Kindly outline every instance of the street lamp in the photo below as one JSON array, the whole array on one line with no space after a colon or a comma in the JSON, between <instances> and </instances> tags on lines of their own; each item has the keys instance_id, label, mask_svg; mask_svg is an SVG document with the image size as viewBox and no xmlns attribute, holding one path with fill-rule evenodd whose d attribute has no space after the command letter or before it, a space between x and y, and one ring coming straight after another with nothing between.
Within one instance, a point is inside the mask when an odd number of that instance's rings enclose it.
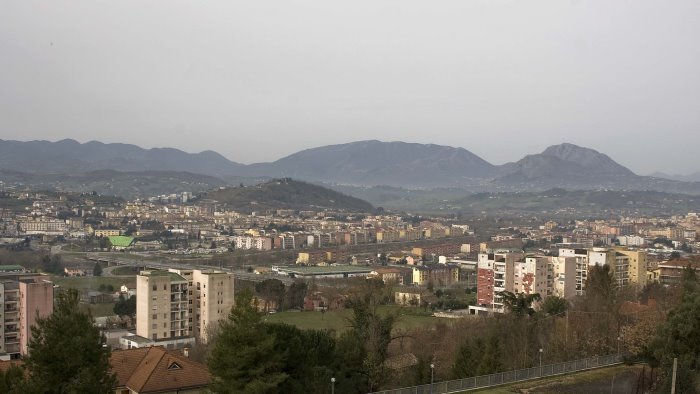
<instances>
[{"instance_id":1,"label":"street lamp","mask_svg":"<svg viewBox=\"0 0 700 394\"><path fill-rule=\"evenodd\" d=\"M617 339L617 353L619 359L620 353L620 346L621 336L618 336Z\"/></svg>"},{"instance_id":2,"label":"street lamp","mask_svg":"<svg viewBox=\"0 0 700 394\"><path fill-rule=\"evenodd\" d=\"M430 392L431 394L433 393L433 389L434 375L434 367L435 367L434 363L431 363L430 365L431 371L431 375Z\"/></svg>"},{"instance_id":3,"label":"street lamp","mask_svg":"<svg viewBox=\"0 0 700 394\"><path fill-rule=\"evenodd\" d=\"M331 383L332 387L331 385L332 391L331 389L331 394L334 394L334 387L336 379L333 376L331 379Z\"/></svg>"},{"instance_id":4,"label":"street lamp","mask_svg":"<svg viewBox=\"0 0 700 394\"><path fill-rule=\"evenodd\" d=\"M539 361L540 373L540 377L542 374L542 360L543 348L539 348Z\"/></svg>"}]
</instances>

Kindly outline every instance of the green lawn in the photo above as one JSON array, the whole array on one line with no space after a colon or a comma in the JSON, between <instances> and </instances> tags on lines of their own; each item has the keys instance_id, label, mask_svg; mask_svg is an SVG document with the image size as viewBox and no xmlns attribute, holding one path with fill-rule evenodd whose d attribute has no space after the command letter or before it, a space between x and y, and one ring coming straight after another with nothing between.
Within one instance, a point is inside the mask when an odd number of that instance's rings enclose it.
<instances>
[{"instance_id":1,"label":"green lawn","mask_svg":"<svg viewBox=\"0 0 700 394\"><path fill-rule=\"evenodd\" d=\"M98 317L111 316L115 315L113 310L115 303L91 304L81 303L80 306L81 311L85 312L89 310L93 317Z\"/></svg>"},{"instance_id":2,"label":"green lawn","mask_svg":"<svg viewBox=\"0 0 700 394\"><path fill-rule=\"evenodd\" d=\"M525 392L546 394L581 393L608 393L611 386L620 390L614 392L629 392L630 380L635 381L633 374L639 372L641 365L628 366L624 365L613 366L541 379L522 382L514 384L473 391L466 391L462 393L466 393L512 394ZM617 385L613 379L614 375L617 379Z\"/></svg>"},{"instance_id":3,"label":"green lawn","mask_svg":"<svg viewBox=\"0 0 700 394\"><path fill-rule=\"evenodd\" d=\"M139 271L143 268L141 267L122 266L114 269L110 272L114 275L119 276L136 275L138 271Z\"/></svg>"},{"instance_id":4,"label":"green lawn","mask_svg":"<svg viewBox=\"0 0 700 394\"><path fill-rule=\"evenodd\" d=\"M110 284L117 290L124 284L131 288L135 287L136 280L135 275L132 277L66 277L56 276L52 277L52 281L58 286L66 288L74 288L82 291L85 290L98 290L101 284L107 285Z\"/></svg>"},{"instance_id":5,"label":"green lawn","mask_svg":"<svg viewBox=\"0 0 700 394\"><path fill-rule=\"evenodd\" d=\"M266 315L265 321L273 323L284 323L296 326L302 329L332 329L340 332L346 330L349 326L348 320L352 315L352 311L348 309L334 311L320 312L282 312ZM418 327L427 327L435 325L439 321L447 322L445 320L439 319L414 308L402 308L398 306L387 306L380 306L380 313L396 313L400 315L395 327L397 329L410 329Z\"/></svg>"}]
</instances>

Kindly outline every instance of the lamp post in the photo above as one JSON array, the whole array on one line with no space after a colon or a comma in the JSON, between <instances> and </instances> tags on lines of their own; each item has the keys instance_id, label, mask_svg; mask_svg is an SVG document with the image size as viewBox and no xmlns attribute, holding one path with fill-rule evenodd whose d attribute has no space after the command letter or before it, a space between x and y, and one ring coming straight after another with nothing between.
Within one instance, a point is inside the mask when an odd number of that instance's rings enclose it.
<instances>
[{"instance_id":1,"label":"lamp post","mask_svg":"<svg viewBox=\"0 0 700 394\"><path fill-rule=\"evenodd\" d=\"M435 367L434 363L432 363L430 364L431 372L431 377L430 390L430 394L434 393L433 392L434 373L434 367Z\"/></svg>"},{"instance_id":2,"label":"lamp post","mask_svg":"<svg viewBox=\"0 0 700 394\"><path fill-rule=\"evenodd\" d=\"M542 360L543 348L539 348L539 361L540 377L542 376Z\"/></svg>"},{"instance_id":3,"label":"lamp post","mask_svg":"<svg viewBox=\"0 0 700 394\"><path fill-rule=\"evenodd\" d=\"M333 376L331 379L331 394L334 394L334 387L336 379Z\"/></svg>"}]
</instances>

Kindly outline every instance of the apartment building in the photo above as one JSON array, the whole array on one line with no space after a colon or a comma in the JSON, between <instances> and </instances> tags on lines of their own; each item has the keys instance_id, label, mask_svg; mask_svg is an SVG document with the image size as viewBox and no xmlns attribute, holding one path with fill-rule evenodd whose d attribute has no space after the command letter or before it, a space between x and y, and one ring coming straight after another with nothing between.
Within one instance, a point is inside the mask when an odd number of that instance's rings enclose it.
<instances>
[{"instance_id":1,"label":"apartment building","mask_svg":"<svg viewBox=\"0 0 700 394\"><path fill-rule=\"evenodd\" d=\"M421 286L427 285L431 282L437 286L443 286L458 282L459 280L459 267L455 265L438 264L440 265L433 265L413 266L412 280L414 284Z\"/></svg>"},{"instance_id":2,"label":"apartment building","mask_svg":"<svg viewBox=\"0 0 700 394\"><path fill-rule=\"evenodd\" d=\"M633 250L628 250L624 248L616 249L617 253L627 256L628 262L628 275L629 283L637 288L637 290L641 290L647 283L647 277L646 273L648 268L648 262L647 253L643 251Z\"/></svg>"},{"instance_id":3,"label":"apartment building","mask_svg":"<svg viewBox=\"0 0 700 394\"><path fill-rule=\"evenodd\" d=\"M584 293L585 285L590 267L596 265L609 265L619 287L632 285L640 289L646 284L647 256L644 251L629 250L624 248L600 248L584 249L562 248L559 251L559 257L568 257L576 259L576 294L581 295Z\"/></svg>"},{"instance_id":4,"label":"apartment building","mask_svg":"<svg viewBox=\"0 0 700 394\"><path fill-rule=\"evenodd\" d=\"M573 258L575 262L575 289L576 295L583 295L586 281L587 281L588 271L588 250L581 248L559 248L559 257Z\"/></svg>"},{"instance_id":5,"label":"apartment building","mask_svg":"<svg viewBox=\"0 0 700 394\"><path fill-rule=\"evenodd\" d=\"M137 277L137 306L136 335L152 341L162 341L191 336L190 326L189 299L189 281L175 272L161 271L142 271Z\"/></svg>"},{"instance_id":6,"label":"apartment building","mask_svg":"<svg viewBox=\"0 0 700 394\"><path fill-rule=\"evenodd\" d=\"M553 271L548 257L544 256L533 256L529 257L525 257L523 261L516 262L514 265L513 292L518 293L531 294L538 293L543 298L553 294Z\"/></svg>"},{"instance_id":7,"label":"apartment building","mask_svg":"<svg viewBox=\"0 0 700 394\"><path fill-rule=\"evenodd\" d=\"M573 298L576 294L576 259L572 257L565 257L561 256L557 257L548 256L549 262L551 267L550 271L552 276L552 295L568 299Z\"/></svg>"},{"instance_id":8,"label":"apartment building","mask_svg":"<svg viewBox=\"0 0 700 394\"><path fill-rule=\"evenodd\" d=\"M268 237L261 237L239 236L233 236L232 239L236 249L242 249L247 250L251 249L264 250L271 250L273 245L272 239Z\"/></svg>"},{"instance_id":9,"label":"apartment building","mask_svg":"<svg viewBox=\"0 0 700 394\"><path fill-rule=\"evenodd\" d=\"M477 305L482 306L490 307L501 310L503 309L502 297L497 294L503 291L514 292L515 288L515 263L522 260L525 255L521 253L479 253L477 261Z\"/></svg>"},{"instance_id":10,"label":"apartment building","mask_svg":"<svg viewBox=\"0 0 700 394\"><path fill-rule=\"evenodd\" d=\"M31 337L31 327L35 324L37 317L45 317L53 313L53 283L40 276L18 276L13 279L0 279L0 309L2 313L0 317L0 359L15 359L28 353L28 344Z\"/></svg>"},{"instance_id":11,"label":"apartment building","mask_svg":"<svg viewBox=\"0 0 700 394\"><path fill-rule=\"evenodd\" d=\"M206 342L212 329L217 326L219 321L226 319L234 305L234 274L226 272L211 270L181 270L171 269L170 271L178 274L187 280L189 288L188 312L190 316L188 328L191 334Z\"/></svg>"}]
</instances>

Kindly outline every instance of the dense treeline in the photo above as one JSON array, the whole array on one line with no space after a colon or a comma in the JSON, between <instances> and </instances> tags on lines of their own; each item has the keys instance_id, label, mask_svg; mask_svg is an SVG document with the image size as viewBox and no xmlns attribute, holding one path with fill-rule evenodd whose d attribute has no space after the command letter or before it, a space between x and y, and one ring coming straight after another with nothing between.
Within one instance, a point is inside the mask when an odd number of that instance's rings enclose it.
<instances>
[{"instance_id":1,"label":"dense treeline","mask_svg":"<svg viewBox=\"0 0 700 394\"><path fill-rule=\"evenodd\" d=\"M690 393L698 358L697 340L690 340L692 334L700 338L700 330L692 322L700 312L697 280L688 275L682 290L654 285L648 286L639 296L649 305L641 305L633 289L617 287L615 278L608 268L595 266L589 272L587 293L571 302L555 297L540 298L504 293L508 313L504 315L453 320L438 324L432 329L399 330L394 326L400 315L377 313L377 304L387 301L383 285L368 281L353 291L348 305L353 311L347 330L340 333L315 330L303 331L291 326L265 323L257 312L252 294L240 296L229 321L223 325L208 362L215 379L214 392L312 393L329 392L331 376L338 392L358 393L381 389L430 383L432 363L435 381L461 378L537 366L541 360L545 364L619 352L630 360L645 361L653 366L661 366L661 379L656 387L666 387L670 354L685 354L679 362L685 372L678 382Z\"/></svg>"}]
</instances>

